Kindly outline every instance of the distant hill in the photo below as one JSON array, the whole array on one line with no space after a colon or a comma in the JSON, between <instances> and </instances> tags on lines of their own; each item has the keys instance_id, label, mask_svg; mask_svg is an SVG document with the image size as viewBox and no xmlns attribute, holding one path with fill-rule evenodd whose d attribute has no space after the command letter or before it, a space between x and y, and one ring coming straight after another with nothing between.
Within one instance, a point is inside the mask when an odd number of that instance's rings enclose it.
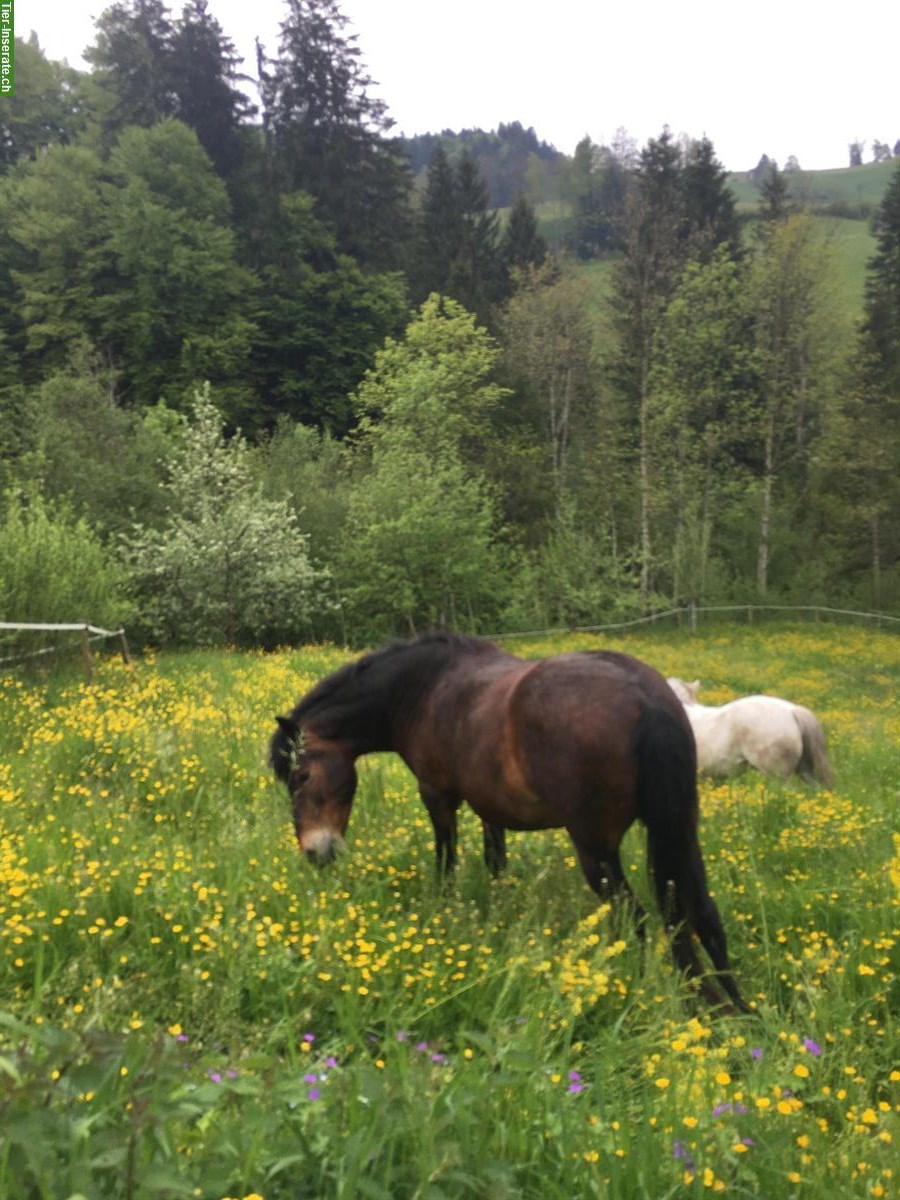
<instances>
[{"instance_id":1,"label":"distant hill","mask_svg":"<svg viewBox=\"0 0 900 1200\"><path fill-rule=\"evenodd\" d=\"M414 175L418 177L426 171L438 142L442 143L451 162L467 150L476 163L487 186L491 205L496 208L506 208L513 204L519 192L526 189L530 163L552 167L564 161L567 157L547 142L539 140L533 128L524 128L518 120L507 124L501 123L495 131L473 129L456 132L448 129L438 133L428 133L402 139L402 145L410 160Z\"/></svg>"},{"instance_id":2,"label":"distant hill","mask_svg":"<svg viewBox=\"0 0 900 1200\"><path fill-rule=\"evenodd\" d=\"M869 216L881 201L896 165L896 159L867 165L816 171L800 170L786 173L790 188L790 196L804 207L835 216L865 218ZM732 173L727 179L742 210L751 210L758 205L760 197L759 185L753 179L753 172Z\"/></svg>"}]
</instances>

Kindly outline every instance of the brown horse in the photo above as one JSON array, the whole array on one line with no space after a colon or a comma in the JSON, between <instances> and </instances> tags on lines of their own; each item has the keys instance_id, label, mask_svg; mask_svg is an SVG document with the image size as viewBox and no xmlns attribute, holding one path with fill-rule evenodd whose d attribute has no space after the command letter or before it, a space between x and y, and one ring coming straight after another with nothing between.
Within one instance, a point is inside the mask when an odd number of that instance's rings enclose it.
<instances>
[{"instance_id":1,"label":"brown horse","mask_svg":"<svg viewBox=\"0 0 900 1200\"><path fill-rule=\"evenodd\" d=\"M624 896L633 908L640 932L646 917L625 879L618 852L622 837L637 817L647 828L649 862L657 898L671 930L676 964L698 980L711 1003L722 999L705 981L691 935L695 931L713 961L718 980L737 1008L748 1012L730 970L725 936L717 908L709 895L699 841L695 745L683 708L659 672L631 656L609 652L571 653L536 661L522 661L482 639L434 633L373 652L329 675L301 699L289 717L280 717L271 745L271 765L290 790L297 843L313 862L329 862L343 842L357 783L355 759L372 751L397 751L413 772L434 827L439 865L449 868L455 860L456 812L465 799L484 822L487 858L503 854L502 829L527 830L566 827L589 885L602 897Z\"/></svg>"}]
</instances>

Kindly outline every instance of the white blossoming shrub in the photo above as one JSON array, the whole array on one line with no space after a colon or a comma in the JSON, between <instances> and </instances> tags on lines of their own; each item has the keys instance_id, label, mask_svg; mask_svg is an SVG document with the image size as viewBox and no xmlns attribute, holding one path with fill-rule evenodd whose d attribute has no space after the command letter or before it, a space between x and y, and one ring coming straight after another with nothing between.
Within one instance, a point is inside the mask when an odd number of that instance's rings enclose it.
<instances>
[{"instance_id":1,"label":"white blossoming shrub","mask_svg":"<svg viewBox=\"0 0 900 1200\"><path fill-rule=\"evenodd\" d=\"M120 543L140 621L147 635L156 641L189 644L224 643L270 645L310 638L314 611L327 608L324 573L315 569L309 561L306 536L298 529L294 513L286 500L265 500L251 478L246 441L239 434L226 441L221 415L210 398L208 386L198 393L181 441L168 463L168 515L162 527L154 530L138 524Z\"/></svg>"}]
</instances>

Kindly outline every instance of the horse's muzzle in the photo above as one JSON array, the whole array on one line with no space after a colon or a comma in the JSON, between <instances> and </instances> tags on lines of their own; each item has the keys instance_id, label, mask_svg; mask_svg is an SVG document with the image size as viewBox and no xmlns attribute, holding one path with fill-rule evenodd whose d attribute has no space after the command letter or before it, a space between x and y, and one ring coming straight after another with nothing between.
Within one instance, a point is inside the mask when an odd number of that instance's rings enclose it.
<instances>
[{"instance_id":1,"label":"horse's muzzle","mask_svg":"<svg viewBox=\"0 0 900 1200\"><path fill-rule=\"evenodd\" d=\"M344 847L343 839L339 835L322 832L317 832L300 838L300 845L308 861L317 866L322 867L327 865L335 860Z\"/></svg>"}]
</instances>

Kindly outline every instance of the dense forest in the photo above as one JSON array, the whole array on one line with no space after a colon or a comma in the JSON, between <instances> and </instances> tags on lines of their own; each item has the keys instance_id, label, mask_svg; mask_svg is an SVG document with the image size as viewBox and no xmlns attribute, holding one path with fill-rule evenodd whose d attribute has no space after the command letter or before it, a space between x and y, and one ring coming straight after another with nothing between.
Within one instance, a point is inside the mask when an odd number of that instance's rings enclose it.
<instances>
[{"instance_id":1,"label":"dense forest","mask_svg":"<svg viewBox=\"0 0 900 1200\"><path fill-rule=\"evenodd\" d=\"M437 625L485 631L592 623L690 601L813 600L900 609L900 163L871 212L874 252L867 265L861 319L845 301L828 224L804 200L794 172L765 160L752 181L755 204L739 203L709 139L675 138L667 128L641 148L621 133L610 146L583 140L569 158L518 124L399 140L336 0L286 0L278 47L258 46L254 96L228 37L203 0L174 13L160 0L121 0L97 18L86 72L46 59L35 38L17 42L18 93L0 106L0 353L0 617L6 620L122 620L147 641L263 644L322 637L357 644Z\"/></svg>"}]
</instances>

